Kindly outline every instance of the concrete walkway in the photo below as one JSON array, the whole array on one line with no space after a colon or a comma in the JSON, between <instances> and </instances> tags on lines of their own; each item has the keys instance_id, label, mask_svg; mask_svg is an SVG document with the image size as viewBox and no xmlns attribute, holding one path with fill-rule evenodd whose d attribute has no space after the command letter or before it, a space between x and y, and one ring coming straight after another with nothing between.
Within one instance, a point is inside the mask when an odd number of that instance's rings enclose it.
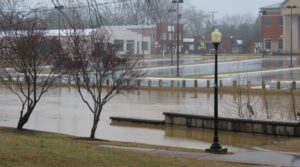
<instances>
[{"instance_id":1,"label":"concrete walkway","mask_svg":"<svg viewBox=\"0 0 300 167\"><path fill-rule=\"evenodd\" d=\"M164 155L189 158L194 158L206 160L210 160L227 162L236 163L246 164L276 166L287 166L300 167L300 154L296 153L291 153L281 152L259 149L244 151L236 152L232 154L223 155L219 155L204 153L181 152L177 151L161 150L153 149L139 148L131 147L113 146L101 145L101 147L111 148L116 149L120 149L144 153L160 155Z\"/></svg>"}]
</instances>

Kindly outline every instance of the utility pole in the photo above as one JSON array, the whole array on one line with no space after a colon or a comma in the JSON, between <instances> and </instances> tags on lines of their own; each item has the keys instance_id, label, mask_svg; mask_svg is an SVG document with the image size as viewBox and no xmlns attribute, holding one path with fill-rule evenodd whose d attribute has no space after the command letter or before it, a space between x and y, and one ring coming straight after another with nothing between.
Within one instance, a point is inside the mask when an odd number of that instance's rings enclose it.
<instances>
[{"instance_id":1,"label":"utility pole","mask_svg":"<svg viewBox=\"0 0 300 167\"><path fill-rule=\"evenodd\" d=\"M218 12L215 11L211 11L213 12L210 12L212 16L212 22L213 32L215 28L215 14Z\"/></svg>"},{"instance_id":2,"label":"utility pole","mask_svg":"<svg viewBox=\"0 0 300 167\"><path fill-rule=\"evenodd\" d=\"M173 23L173 18L171 15L171 31L170 31L172 35L171 34L170 44L171 58L171 65L174 65L173 51L174 49L173 50L174 46L175 32L175 27ZM176 12L176 9L169 9L168 11L169 13Z\"/></svg>"},{"instance_id":3,"label":"utility pole","mask_svg":"<svg viewBox=\"0 0 300 167\"><path fill-rule=\"evenodd\" d=\"M142 56L144 59L144 21L142 24L142 40L141 44L142 52Z\"/></svg>"},{"instance_id":4,"label":"utility pole","mask_svg":"<svg viewBox=\"0 0 300 167\"><path fill-rule=\"evenodd\" d=\"M290 49L291 49L290 52L291 52L290 55L291 53L290 60L290 68L294 67L293 66L293 9L298 8L295 6L287 6L288 10L289 8L291 12L291 34L290 38L291 36L291 41L290 46L291 44Z\"/></svg>"},{"instance_id":5,"label":"utility pole","mask_svg":"<svg viewBox=\"0 0 300 167\"><path fill-rule=\"evenodd\" d=\"M58 10L59 14L58 12L59 16L58 15L59 19L58 17L59 20L59 42L61 38L61 10L65 8L64 7L63 5L60 5L53 7Z\"/></svg>"},{"instance_id":6,"label":"utility pole","mask_svg":"<svg viewBox=\"0 0 300 167\"><path fill-rule=\"evenodd\" d=\"M176 3L177 5L177 24L176 28L177 34L177 50L176 48L177 52L177 72L176 76L179 76L180 74L179 69L180 71L179 66L179 53L180 55L179 51L180 53L179 46L179 33L180 35L179 30L179 20L181 15L179 13L179 3L183 3L183 0L172 0L172 3Z\"/></svg>"}]
</instances>

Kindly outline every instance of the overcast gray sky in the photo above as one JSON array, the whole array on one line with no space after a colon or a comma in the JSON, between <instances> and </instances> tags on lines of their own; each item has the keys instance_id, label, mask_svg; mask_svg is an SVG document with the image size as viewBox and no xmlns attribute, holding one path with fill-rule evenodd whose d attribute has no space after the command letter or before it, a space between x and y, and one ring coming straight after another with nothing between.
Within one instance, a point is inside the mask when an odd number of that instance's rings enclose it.
<instances>
[{"instance_id":1,"label":"overcast gray sky","mask_svg":"<svg viewBox=\"0 0 300 167\"><path fill-rule=\"evenodd\" d=\"M185 5L191 5L203 10L203 11L208 12L213 11L217 11L217 17L221 17L225 15L231 15L239 13L242 14L247 14L258 15L259 9L261 7L267 6L276 3L283 2L283 0L185 0Z\"/></svg>"},{"instance_id":2,"label":"overcast gray sky","mask_svg":"<svg viewBox=\"0 0 300 167\"><path fill-rule=\"evenodd\" d=\"M184 6L194 6L206 12L217 11L217 17L221 17L227 15L231 15L239 13L242 14L251 14L256 16L259 12L259 8L265 6L280 2L283 2L283 0L184 0ZM42 2L44 4L51 4L49 0L24 0L30 2L27 4L31 5L34 4L38 2Z\"/></svg>"}]
</instances>

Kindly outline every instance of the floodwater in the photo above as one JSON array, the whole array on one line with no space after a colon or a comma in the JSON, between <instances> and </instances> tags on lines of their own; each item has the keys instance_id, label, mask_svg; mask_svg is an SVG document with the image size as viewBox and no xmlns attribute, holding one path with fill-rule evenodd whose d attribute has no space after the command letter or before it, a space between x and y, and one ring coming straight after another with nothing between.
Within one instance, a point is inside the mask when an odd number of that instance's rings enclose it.
<instances>
[{"instance_id":1,"label":"floodwater","mask_svg":"<svg viewBox=\"0 0 300 167\"><path fill-rule=\"evenodd\" d=\"M117 96L105 106L96 135L97 138L119 141L124 141L160 145L204 149L210 146L212 139L212 131L184 128L156 126L125 124L120 124L112 123L109 117L114 116L160 120L163 119L163 112L172 112L207 115L213 115L213 98L212 94L180 92L154 91L141 91ZM58 88L50 91L42 100L37 107L25 128L39 130L61 133L85 137L89 136L92 120L92 114L81 100L75 88ZM251 97L251 102L255 111L255 115L250 115L243 106L244 111L238 112L234 96L225 94L220 96L220 116L227 117L238 117L254 119L267 119L267 117L273 120L285 120L294 121L293 115L284 103L290 99L285 96L269 96L269 110L268 115L264 112L260 97ZM220 135L221 142L233 151L259 146L272 142L273 137L267 136L258 136L246 134L223 133L223 131ZM16 127L19 115L19 103L16 97L6 89L0 87L0 126Z\"/></svg>"},{"instance_id":2,"label":"floodwater","mask_svg":"<svg viewBox=\"0 0 300 167\"><path fill-rule=\"evenodd\" d=\"M284 68L288 68L290 64L290 59L286 57L279 57L275 58L266 58L258 59L235 61L226 62L222 62L218 63L219 73L231 73L235 72L252 71L262 70L275 68L277 69ZM180 75L184 76L189 75L210 75L214 73L214 63L207 63L203 62L206 64L200 64L181 66L180 69ZM169 67L151 68L146 71L148 71L148 75L161 76L175 76L176 74L176 66L172 66L174 67ZM298 57L293 59L293 65L295 66L299 66L300 64L300 57L299 59Z\"/></svg>"},{"instance_id":3,"label":"floodwater","mask_svg":"<svg viewBox=\"0 0 300 167\"><path fill-rule=\"evenodd\" d=\"M268 86L266 87L275 87L277 81L287 82L287 84L283 84L282 87L285 88L291 87L291 81L295 81L300 80L300 58L294 58L293 61L294 68L289 69L290 63L290 59L286 57L275 57L271 58L267 58L248 60L225 62L219 62L219 79L223 81L223 86L232 86L232 82L235 80L239 82L240 85L245 85L249 80L254 85L261 85L263 80ZM214 63L206 63L202 64L186 65L180 67L180 76L199 75L205 78L197 79L199 87L206 87L207 79L213 84ZM163 87L170 87L171 82L169 81L173 80L179 83L174 83L180 86L181 79L173 78L159 78L162 77L168 77L175 76L177 72L176 66L172 67L163 67L151 68L147 69L147 75L157 77L151 78L154 87L158 86L158 80L163 80ZM186 84L187 87L194 87L194 79L186 79L187 83ZM143 86L147 85L147 78L142 84ZM296 87L300 88L300 83L297 83Z\"/></svg>"},{"instance_id":4,"label":"floodwater","mask_svg":"<svg viewBox=\"0 0 300 167\"><path fill-rule=\"evenodd\" d=\"M214 57L212 56L208 56L204 58L195 58L186 56L184 57L180 57L179 62L179 64L183 65L187 64L204 63L210 63L214 62ZM166 58L168 59L160 59L144 60L142 61L143 65L143 67L149 68L150 67L155 67L170 66L172 63L171 58ZM232 60L234 59L228 58L222 58L223 57L219 58L220 63L222 61L227 61ZM177 62L176 56L174 56L173 64L174 66Z\"/></svg>"}]
</instances>

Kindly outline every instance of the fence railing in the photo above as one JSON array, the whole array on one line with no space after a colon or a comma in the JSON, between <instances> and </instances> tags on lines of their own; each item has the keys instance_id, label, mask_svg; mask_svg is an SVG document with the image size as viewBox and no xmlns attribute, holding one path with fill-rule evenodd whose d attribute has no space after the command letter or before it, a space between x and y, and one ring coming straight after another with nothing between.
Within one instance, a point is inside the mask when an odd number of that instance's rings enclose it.
<instances>
[{"instance_id":1,"label":"fence railing","mask_svg":"<svg viewBox=\"0 0 300 167\"><path fill-rule=\"evenodd\" d=\"M176 79L178 80L170 79L149 79L145 78L133 83L129 81L125 82L127 86L135 86L138 88L178 88L182 89L187 88L191 89L192 88L214 88L214 83L213 85L214 79ZM291 89L289 88L296 89L300 89L300 81L278 81L274 80L264 81L256 81L254 82L247 80L240 81L236 80L220 79L218 82L219 89L220 88L232 87L233 88L241 86L252 89ZM65 75L58 78L55 83L60 84L75 84L75 81L71 75ZM17 75L11 78L7 78L4 80L10 80L21 81L25 79ZM110 86L112 82L110 79L105 82L106 86ZM41 76L40 79L42 81L44 76Z\"/></svg>"}]
</instances>

